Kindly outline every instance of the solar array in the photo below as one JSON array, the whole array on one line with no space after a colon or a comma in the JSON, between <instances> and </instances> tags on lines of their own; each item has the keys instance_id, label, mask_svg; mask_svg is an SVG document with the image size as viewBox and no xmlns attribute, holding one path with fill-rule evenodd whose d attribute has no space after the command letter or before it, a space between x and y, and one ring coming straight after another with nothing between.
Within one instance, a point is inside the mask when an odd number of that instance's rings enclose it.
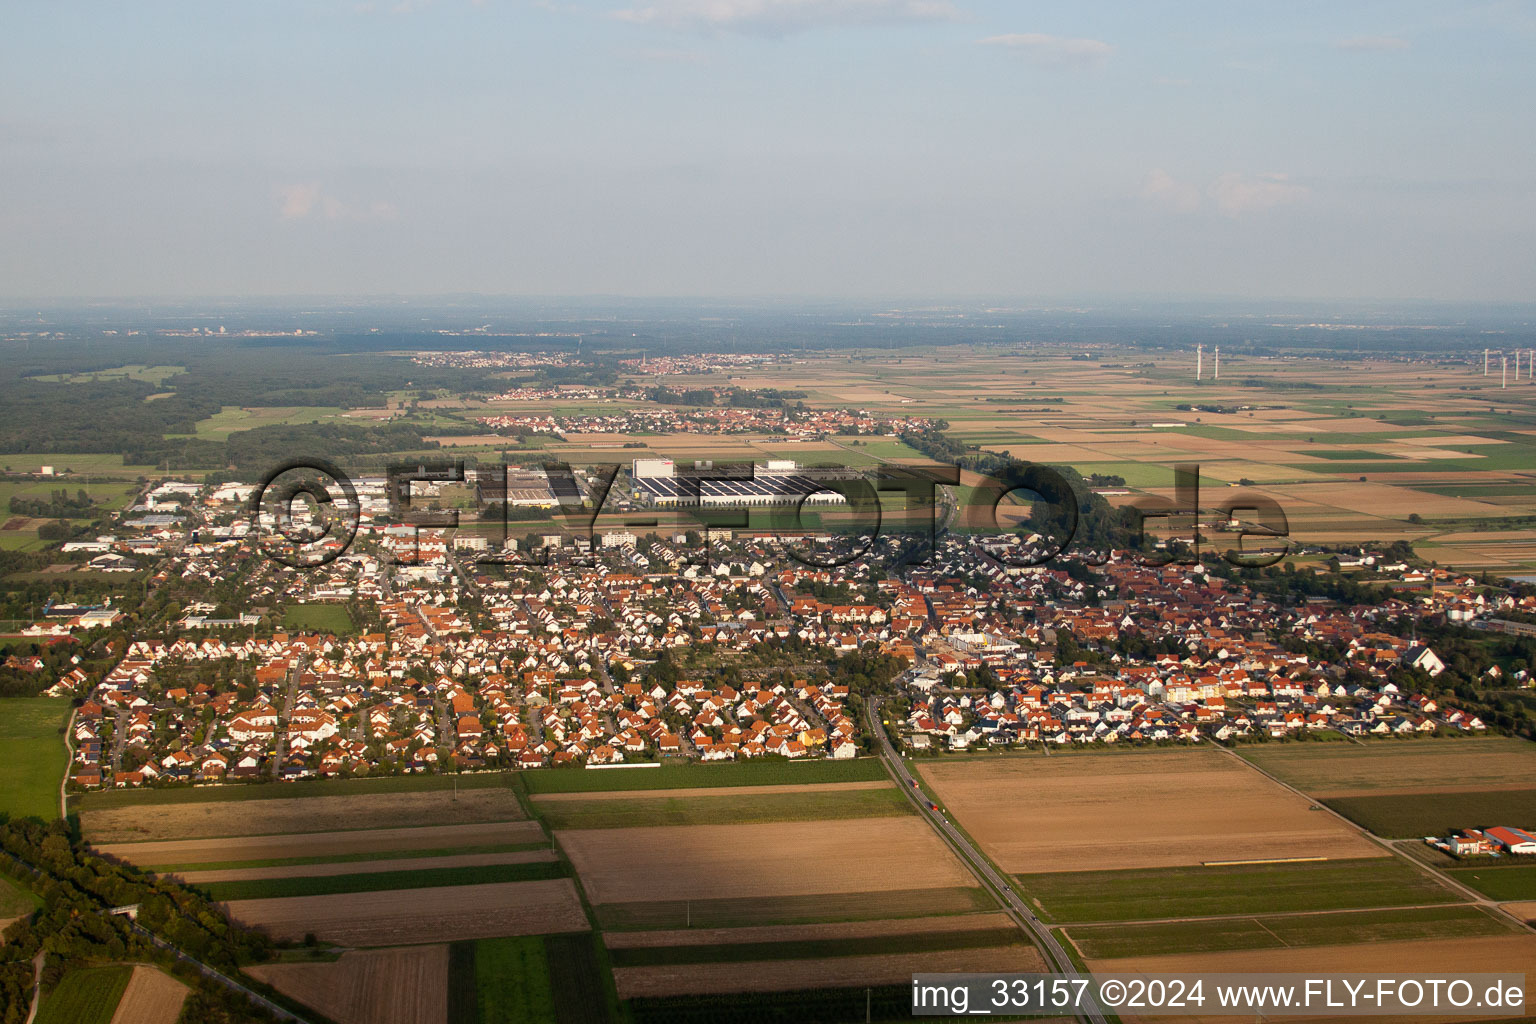
<instances>
[{"instance_id":1,"label":"solar array","mask_svg":"<svg viewBox=\"0 0 1536 1024\"><path fill-rule=\"evenodd\" d=\"M658 503L691 503L697 495L710 502L734 500L743 503L786 503L797 502L807 495L822 492L816 500L835 502L844 500L840 494L826 490L824 483L803 474L761 476L754 479L726 480L694 480L658 477L643 477L631 480L636 495Z\"/></svg>"}]
</instances>

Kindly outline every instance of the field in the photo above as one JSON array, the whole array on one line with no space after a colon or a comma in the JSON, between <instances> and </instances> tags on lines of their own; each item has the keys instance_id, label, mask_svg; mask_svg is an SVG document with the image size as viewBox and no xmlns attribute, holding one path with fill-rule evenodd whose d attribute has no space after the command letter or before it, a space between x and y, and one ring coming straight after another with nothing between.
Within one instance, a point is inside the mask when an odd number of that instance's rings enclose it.
<instances>
[{"instance_id":1,"label":"field","mask_svg":"<svg viewBox=\"0 0 1536 1024\"><path fill-rule=\"evenodd\" d=\"M45 820L57 818L59 810L59 785L69 762L61 731L69 715L69 698L0 698L0 763L7 766L5 785L0 788L0 810L14 817L37 816Z\"/></svg>"},{"instance_id":2,"label":"field","mask_svg":"<svg viewBox=\"0 0 1536 1024\"><path fill-rule=\"evenodd\" d=\"M1179 750L948 760L923 765L919 770L949 811L997 865L1009 872L1165 867L1220 861L1304 857L1355 858L1385 855L1381 850L1326 814L1310 811L1308 801L1287 791L1218 750Z\"/></svg>"},{"instance_id":3,"label":"field","mask_svg":"<svg viewBox=\"0 0 1536 1024\"><path fill-rule=\"evenodd\" d=\"M767 925L718 928L701 927L646 931L610 932L603 937L610 953L625 949L655 947L708 946L715 944L815 942L889 936L968 931L982 929L1017 928L1005 914L998 912L975 913L898 919L815 923L792 925Z\"/></svg>"},{"instance_id":4,"label":"field","mask_svg":"<svg viewBox=\"0 0 1536 1024\"><path fill-rule=\"evenodd\" d=\"M198 887L215 901L233 901L316 896L334 894L374 892L386 890L440 888L489 883L516 882L554 879L566 876L564 866L551 860L544 861L451 867L420 867L412 870L366 871L361 873L306 875L202 883Z\"/></svg>"},{"instance_id":5,"label":"field","mask_svg":"<svg viewBox=\"0 0 1536 1024\"><path fill-rule=\"evenodd\" d=\"M302 604L285 607L283 617L283 624L286 629L341 635L349 634L356 631L356 626L346 608L337 604Z\"/></svg>"},{"instance_id":6,"label":"field","mask_svg":"<svg viewBox=\"0 0 1536 1024\"><path fill-rule=\"evenodd\" d=\"M325 940L352 946L376 946L587 930L588 923L570 879L557 879L362 893L238 901L226 905L230 915L245 924L266 930L278 939L300 939L312 931Z\"/></svg>"},{"instance_id":7,"label":"field","mask_svg":"<svg viewBox=\"0 0 1536 1024\"><path fill-rule=\"evenodd\" d=\"M915 816L836 821L580 830L557 834L593 904L634 901L785 896L968 885L972 879L929 827Z\"/></svg>"},{"instance_id":8,"label":"field","mask_svg":"<svg viewBox=\"0 0 1536 1024\"><path fill-rule=\"evenodd\" d=\"M15 920L28 915L41 906L41 901L29 891L8 878L0 875L0 933Z\"/></svg>"},{"instance_id":9,"label":"field","mask_svg":"<svg viewBox=\"0 0 1536 1024\"><path fill-rule=\"evenodd\" d=\"M1385 942L1419 939L1461 940L1468 937L1511 934L1515 927L1474 906L1446 907L1229 918L1135 925L1070 926L1068 936L1084 957L1095 960L1152 955L1174 948L1185 954L1226 950L1269 949Z\"/></svg>"},{"instance_id":10,"label":"field","mask_svg":"<svg viewBox=\"0 0 1536 1024\"><path fill-rule=\"evenodd\" d=\"M752 789L732 795L686 795L662 797L631 796L623 800L606 799L542 801L539 808L547 824L555 830L666 826L742 824L768 822L815 821L905 815L912 813L909 799L890 785L882 788L850 791L778 792L762 794Z\"/></svg>"},{"instance_id":11,"label":"field","mask_svg":"<svg viewBox=\"0 0 1536 1024\"><path fill-rule=\"evenodd\" d=\"M1526 863L1519 866L1453 869L1447 872L1455 880L1500 901L1521 901L1536 900L1536 864Z\"/></svg>"},{"instance_id":12,"label":"field","mask_svg":"<svg viewBox=\"0 0 1536 1024\"><path fill-rule=\"evenodd\" d=\"M109 1024L134 970L126 965L74 969L65 974L53 991L44 998L36 1018L36 1024Z\"/></svg>"},{"instance_id":13,"label":"field","mask_svg":"<svg viewBox=\"0 0 1536 1024\"><path fill-rule=\"evenodd\" d=\"M467 789L456 794L444 790L410 793L372 793L344 796L311 796L302 798L193 802L157 805L150 809L135 805L105 810L82 809L81 820L84 837L97 844L144 840L165 840L371 829L382 824L393 828L511 821L525 817L514 792L506 788Z\"/></svg>"},{"instance_id":14,"label":"field","mask_svg":"<svg viewBox=\"0 0 1536 1024\"><path fill-rule=\"evenodd\" d=\"M1029 942L1012 922L988 928L911 931L864 936L847 935L822 939L802 937L779 941L731 941L728 936L709 944L688 943L672 946L638 946L610 947L610 958L615 967L666 966L685 964L709 964L769 960L825 959L848 956L880 955L980 948L999 948Z\"/></svg>"},{"instance_id":15,"label":"field","mask_svg":"<svg viewBox=\"0 0 1536 1024\"><path fill-rule=\"evenodd\" d=\"M472 979L479 1024L537 1024L554 1019L555 1005L550 983L548 958L543 937L508 937L480 940L472 944Z\"/></svg>"},{"instance_id":16,"label":"field","mask_svg":"<svg viewBox=\"0 0 1536 1024\"><path fill-rule=\"evenodd\" d=\"M1328 798L1324 800L1327 805L1379 836L1390 838L1406 838L1448 834L1469 827L1485 827L1500 824L1518 824L1536 821L1536 788L1466 792L1436 792L1416 794L1389 794Z\"/></svg>"},{"instance_id":17,"label":"field","mask_svg":"<svg viewBox=\"0 0 1536 1024\"><path fill-rule=\"evenodd\" d=\"M1286 950L1264 949L1167 954L1108 960L1089 960L1088 967L1095 971L1145 974L1279 972L1316 973L1376 973L1441 977L1454 972L1527 972L1536 957L1536 935L1508 933L1503 935L1466 937L1450 942L1439 940L1409 940L1338 946L1312 946ZM1231 1017L1212 1016L1208 1018L1180 1018L1184 1020L1232 1021Z\"/></svg>"},{"instance_id":18,"label":"field","mask_svg":"<svg viewBox=\"0 0 1536 1024\"><path fill-rule=\"evenodd\" d=\"M297 864L289 863L239 867L228 867L176 872L177 877L187 885L203 885L215 883L374 873L383 873L448 868L464 868L554 861L557 857L552 849L542 846L536 849L414 857L383 857L366 860L323 861Z\"/></svg>"},{"instance_id":19,"label":"field","mask_svg":"<svg viewBox=\"0 0 1536 1024\"><path fill-rule=\"evenodd\" d=\"M186 985L154 967L140 965L135 967L115 1013L110 1024L176 1024L189 991Z\"/></svg>"},{"instance_id":20,"label":"field","mask_svg":"<svg viewBox=\"0 0 1536 1024\"><path fill-rule=\"evenodd\" d=\"M483 772L463 774L399 775L352 779L309 779L296 782L239 783L216 785L182 786L160 789L131 789L100 791L82 795L79 799L83 811L98 811L132 807L345 796L397 793L416 793L446 790L461 792L472 789L510 788L511 783L505 772Z\"/></svg>"},{"instance_id":21,"label":"field","mask_svg":"<svg viewBox=\"0 0 1536 1024\"><path fill-rule=\"evenodd\" d=\"M448 946L437 944L394 949L355 950L344 953L337 961L327 963L262 965L245 968L245 972L297 1001L313 1008L339 1024L448 1024Z\"/></svg>"},{"instance_id":22,"label":"field","mask_svg":"<svg viewBox=\"0 0 1536 1024\"><path fill-rule=\"evenodd\" d=\"M538 823L525 821L486 824L273 835L238 838L160 841L96 845L96 853L123 859L144 867L255 862L304 858L341 858L384 851L394 855L403 850L430 850L536 842L544 836Z\"/></svg>"},{"instance_id":23,"label":"field","mask_svg":"<svg viewBox=\"0 0 1536 1024\"><path fill-rule=\"evenodd\" d=\"M1536 775L1536 743L1517 738L1490 737L1356 745L1275 744L1242 748L1241 757L1287 783L1317 797L1364 796L1379 793L1427 793L1446 790L1465 791L1531 787Z\"/></svg>"},{"instance_id":24,"label":"field","mask_svg":"<svg viewBox=\"0 0 1536 1024\"><path fill-rule=\"evenodd\" d=\"M599 904L593 908L598 924L610 933L621 930L682 929L737 929L745 927L802 925L817 922L855 922L884 921L940 915L964 915L995 909L996 903L980 887L952 887L804 895L796 896L658 900Z\"/></svg>"},{"instance_id":25,"label":"field","mask_svg":"<svg viewBox=\"0 0 1536 1024\"><path fill-rule=\"evenodd\" d=\"M647 768L638 767L594 770L561 770L534 772L522 777L531 794L755 786L796 785L847 782L889 781L889 777L877 757L843 761L825 760L739 762L709 765L695 763Z\"/></svg>"},{"instance_id":26,"label":"field","mask_svg":"<svg viewBox=\"0 0 1536 1024\"><path fill-rule=\"evenodd\" d=\"M1046 968L1038 952L1030 945L1010 945L1001 947L876 955L841 956L830 959L773 960L643 967L616 967L613 973L621 998L732 992L736 993L803 989L813 987L868 986L908 983L915 972L1041 972Z\"/></svg>"},{"instance_id":27,"label":"field","mask_svg":"<svg viewBox=\"0 0 1536 1024\"><path fill-rule=\"evenodd\" d=\"M1457 895L1418 870L1395 859L1370 859L1332 862L1173 868L1154 871L1103 871L1017 875L1019 889L1041 910L1042 920L1064 922L1131 921L1232 914L1260 914L1416 905L1457 902Z\"/></svg>"}]
</instances>

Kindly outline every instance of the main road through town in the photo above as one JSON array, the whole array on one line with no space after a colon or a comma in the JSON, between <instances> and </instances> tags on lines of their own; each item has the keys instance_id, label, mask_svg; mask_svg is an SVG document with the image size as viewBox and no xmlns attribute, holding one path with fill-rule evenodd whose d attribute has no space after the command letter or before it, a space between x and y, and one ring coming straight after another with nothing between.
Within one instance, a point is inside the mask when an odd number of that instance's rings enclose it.
<instances>
[{"instance_id":1,"label":"main road through town","mask_svg":"<svg viewBox=\"0 0 1536 1024\"><path fill-rule=\"evenodd\" d=\"M1008 882L979 851L966 836L957 829L942 811L935 810L919 788L892 744L882 724L878 699L872 698L865 703L868 723L887 769L924 818L981 883L999 902L1003 909L1032 940L1056 973L1072 978L1083 977L1055 937L1025 904ZM1077 1012L1078 1019L1097 1024L1108 1024L1090 993L1084 992L1085 1008Z\"/></svg>"}]
</instances>

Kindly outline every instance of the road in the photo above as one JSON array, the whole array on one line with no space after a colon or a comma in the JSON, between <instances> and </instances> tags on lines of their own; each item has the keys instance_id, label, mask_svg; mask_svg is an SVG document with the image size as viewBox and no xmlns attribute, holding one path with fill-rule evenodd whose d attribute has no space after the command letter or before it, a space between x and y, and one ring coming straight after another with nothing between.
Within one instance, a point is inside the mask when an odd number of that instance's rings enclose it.
<instances>
[{"instance_id":1,"label":"road","mask_svg":"<svg viewBox=\"0 0 1536 1024\"><path fill-rule=\"evenodd\" d=\"M922 816L990 893L1040 950L1053 972L1071 978L1084 977L1050 931L1023 902L1007 881L951 822L943 812L934 810L918 788L881 724L878 699L870 698L866 705L867 723L878 743L881 758L901 789L913 802ZM1104 1014L1093 1002L1091 994L1084 993L1088 1008L1077 1014L1078 1019L1097 1024L1107 1024Z\"/></svg>"}]
</instances>

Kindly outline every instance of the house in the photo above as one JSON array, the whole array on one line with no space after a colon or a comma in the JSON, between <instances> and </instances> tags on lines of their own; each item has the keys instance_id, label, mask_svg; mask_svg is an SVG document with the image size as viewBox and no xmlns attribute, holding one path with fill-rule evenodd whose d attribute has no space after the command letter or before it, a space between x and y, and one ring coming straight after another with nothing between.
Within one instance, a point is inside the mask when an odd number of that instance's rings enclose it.
<instances>
[{"instance_id":1,"label":"house","mask_svg":"<svg viewBox=\"0 0 1536 1024\"><path fill-rule=\"evenodd\" d=\"M1436 677L1445 671L1446 666L1433 650L1424 645L1414 644L1403 654L1402 663L1408 667L1422 670L1432 677Z\"/></svg>"},{"instance_id":2,"label":"house","mask_svg":"<svg viewBox=\"0 0 1536 1024\"><path fill-rule=\"evenodd\" d=\"M1483 830L1483 834L1492 842L1512 855L1536 855L1536 835L1519 828L1504 826L1497 826Z\"/></svg>"}]
</instances>

